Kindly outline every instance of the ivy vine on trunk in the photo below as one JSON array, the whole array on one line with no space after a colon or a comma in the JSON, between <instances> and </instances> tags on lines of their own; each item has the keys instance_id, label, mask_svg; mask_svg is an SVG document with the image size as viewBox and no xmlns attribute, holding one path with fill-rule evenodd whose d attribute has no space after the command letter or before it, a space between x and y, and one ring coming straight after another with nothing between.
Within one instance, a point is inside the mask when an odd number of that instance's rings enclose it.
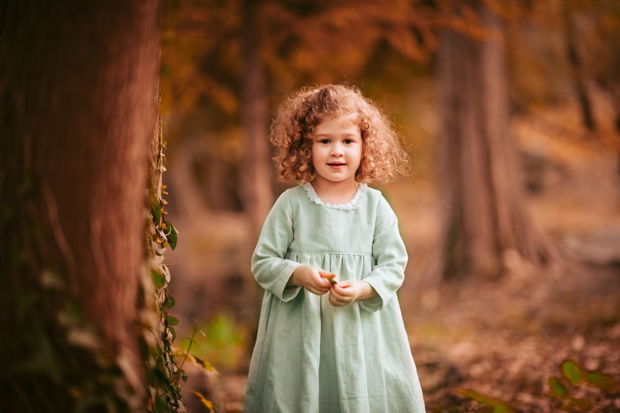
<instances>
[{"instance_id":1,"label":"ivy vine on trunk","mask_svg":"<svg viewBox=\"0 0 620 413\"><path fill-rule=\"evenodd\" d=\"M151 160L151 175L149 185L149 211L145 234L147 267L143 274L142 281L143 295L145 302L151 309L145 313L156 317L144 320L148 327L144 332L144 341L147 352L147 376L149 387L149 410L157 412L185 412L186 410L181 400L180 382L185 379L183 371L177 364L174 357L172 344L176 335L173 326L179 323L176 318L168 314L168 310L174 306L175 300L169 293L170 272L164 261L166 247L176 248L177 230L166 218L167 212L165 208L167 202L163 196L167 194L166 185L162 184L163 173L167 170L164 165L166 143L162 133L161 117L159 117L155 127Z\"/></svg>"}]
</instances>

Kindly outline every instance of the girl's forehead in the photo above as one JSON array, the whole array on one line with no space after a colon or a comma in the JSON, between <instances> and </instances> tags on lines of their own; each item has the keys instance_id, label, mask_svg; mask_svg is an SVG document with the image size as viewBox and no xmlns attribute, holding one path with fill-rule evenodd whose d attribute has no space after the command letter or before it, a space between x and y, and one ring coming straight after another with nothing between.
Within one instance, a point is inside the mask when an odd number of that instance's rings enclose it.
<instances>
[{"instance_id":1,"label":"girl's forehead","mask_svg":"<svg viewBox=\"0 0 620 413\"><path fill-rule=\"evenodd\" d=\"M357 113L353 112L348 112L343 114L337 114L325 117L319 122L315 128L315 132L318 129L322 129L326 128L330 129L339 128L359 128L359 117Z\"/></svg>"}]
</instances>

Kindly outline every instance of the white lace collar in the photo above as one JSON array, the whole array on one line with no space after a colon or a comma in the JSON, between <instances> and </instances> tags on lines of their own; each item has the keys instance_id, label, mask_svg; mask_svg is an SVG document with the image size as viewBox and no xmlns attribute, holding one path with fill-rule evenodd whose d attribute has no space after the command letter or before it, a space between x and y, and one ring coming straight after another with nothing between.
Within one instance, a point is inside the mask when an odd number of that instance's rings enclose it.
<instances>
[{"instance_id":1,"label":"white lace collar","mask_svg":"<svg viewBox=\"0 0 620 413\"><path fill-rule=\"evenodd\" d=\"M345 210L353 210L357 208L361 195L366 189L367 185L363 183L359 185L358 189L353 197L349 202L342 204L333 204L325 202L320 198L314 189L311 183L307 182L301 186L305 189L305 190L308 197L312 202L318 205L323 206L334 209Z\"/></svg>"}]
</instances>

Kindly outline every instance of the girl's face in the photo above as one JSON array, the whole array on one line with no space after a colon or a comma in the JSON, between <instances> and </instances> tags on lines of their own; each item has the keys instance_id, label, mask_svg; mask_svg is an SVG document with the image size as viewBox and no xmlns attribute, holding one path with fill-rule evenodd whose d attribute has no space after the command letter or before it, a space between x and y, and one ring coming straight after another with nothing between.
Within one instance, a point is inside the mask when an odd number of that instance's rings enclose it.
<instances>
[{"instance_id":1,"label":"girl's face","mask_svg":"<svg viewBox=\"0 0 620 413\"><path fill-rule=\"evenodd\" d=\"M362 140L356 114L352 113L325 119L317 125L312 136L312 161L317 174L316 179L331 183L337 183L355 180L355 174L360 164L362 156Z\"/></svg>"}]
</instances>

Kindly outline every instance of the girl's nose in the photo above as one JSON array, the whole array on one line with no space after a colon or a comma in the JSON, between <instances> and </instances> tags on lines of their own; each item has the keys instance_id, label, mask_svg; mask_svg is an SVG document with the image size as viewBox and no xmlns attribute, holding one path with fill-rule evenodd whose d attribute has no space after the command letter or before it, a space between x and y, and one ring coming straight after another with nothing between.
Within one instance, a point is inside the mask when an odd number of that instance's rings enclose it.
<instances>
[{"instance_id":1,"label":"girl's nose","mask_svg":"<svg viewBox=\"0 0 620 413\"><path fill-rule=\"evenodd\" d=\"M342 146L339 142L335 142L332 146L331 151L332 155L339 156L343 154L343 150Z\"/></svg>"}]
</instances>

